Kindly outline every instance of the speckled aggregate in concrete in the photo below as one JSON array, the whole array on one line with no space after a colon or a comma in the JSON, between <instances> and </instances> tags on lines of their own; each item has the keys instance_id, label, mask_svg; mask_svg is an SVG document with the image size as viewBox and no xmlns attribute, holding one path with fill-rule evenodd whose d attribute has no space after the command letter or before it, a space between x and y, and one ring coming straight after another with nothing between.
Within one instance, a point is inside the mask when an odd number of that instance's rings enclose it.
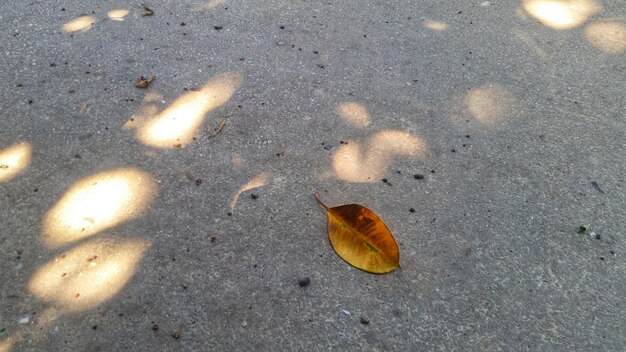
<instances>
[{"instance_id":1,"label":"speckled aggregate in concrete","mask_svg":"<svg viewBox=\"0 0 626 352\"><path fill-rule=\"evenodd\" d=\"M32 1L0 2L0 153L22 142L32 150L25 169L0 184L0 351L19 351L188 351L312 350L371 351L622 351L626 343L626 283L625 279L626 69L626 9L622 0L580 1L580 22L561 30L531 15L523 1L153 1L147 4L155 14L143 17L141 1ZM313 200L315 191L329 204L359 203L373 210L384 220L400 244L402 269L380 277L353 269L335 255L326 238L324 210ZM135 192L113 188L122 201L113 212L122 219L60 243L49 242L65 230L50 231L48 219L68 192L84 179L122 169L146 176L144 209L134 211ZM162 147L147 144L130 125L147 109L159 112L225 74L240 81L223 103L206 113L189 142ZM107 194L100 193L73 206L92 215L79 220L100 227L98 210ZM64 268L62 263L82 248L90 255L81 266ZM65 25L84 15L91 25L71 33ZM134 88L141 75L157 77L147 90ZM123 254L130 242L144 244L141 251ZM575 232L578 226L589 224L596 237ZM95 258L106 241L113 249ZM310 286L299 287L300 277L310 277ZM52 291L41 291L39 286L57 282ZM68 270L71 284L58 278ZM226 125L211 137L225 116ZM61 271L48 271L56 262Z\"/></svg>"}]
</instances>

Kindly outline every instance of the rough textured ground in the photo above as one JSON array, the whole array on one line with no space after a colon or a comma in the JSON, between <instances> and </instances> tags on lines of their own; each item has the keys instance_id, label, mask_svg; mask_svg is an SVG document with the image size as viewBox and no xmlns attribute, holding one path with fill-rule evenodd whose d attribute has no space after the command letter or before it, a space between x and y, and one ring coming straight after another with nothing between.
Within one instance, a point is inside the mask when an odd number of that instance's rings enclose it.
<instances>
[{"instance_id":1,"label":"rough textured ground","mask_svg":"<svg viewBox=\"0 0 626 352\"><path fill-rule=\"evenodd\" d=\"M553 2L531 1L151 1L152 16L144 16L140 1L1 1L0 6L0 164L0 351L344 350L389 351L623 351L626 343L625 225L626 123L626 9L622 0ZM386 222L400 244L402 269L380 277L352 268L335 255L326 238L325 211L313 200L315 191L329 204L359 203L373 210ZM146 90L134 87L141 75L157 77ZM310 277L310 286L299 287L299 277ZM590 224L588 233L577 233L578 226Z\"/></svg>"}]
</instances>

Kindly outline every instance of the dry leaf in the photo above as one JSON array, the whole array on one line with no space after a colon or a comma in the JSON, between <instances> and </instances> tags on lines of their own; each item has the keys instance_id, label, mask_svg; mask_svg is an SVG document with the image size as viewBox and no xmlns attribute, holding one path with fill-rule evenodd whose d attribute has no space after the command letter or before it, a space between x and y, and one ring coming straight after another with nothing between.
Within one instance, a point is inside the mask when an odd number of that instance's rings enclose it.
<instances>
[{"instance_id":1,"label":"dry leaf","mask_svg":"<svg viewBox=\"0 0 626 352\"><path fill-rule=\"evenodd\" d=\"M145 76L141 76L136 85L137 88L148 88L149 85L154 81L156 77L155 76L151 76L148 78L143 77Z\"/></svg>"},{"instance_id":2,"label":"dry leaf","mask_svg":"<svg viewBox=\"0 0 626 352\"><path fill-rule=\"evenodd\" d=\"M327 210L328 228L328 236L334 250L339 256L354 267L372 273L381 274L390 272L399 267L399 248L392 234L382 220L370 210L357 204L351 204L334 207L329 207L320 200L319 194L315 194L316 200Z\"/></svg>"},{"instance_id":3,"label":"dry leaf","mask_svg":"<svg viewBox=\"0 0 626 352\"><path fill-rule=\"evenodd\" d=\"M143 10L141 14L141 16L152 16L154 14L153 10L148 7L144 5L143 6Z\"/></svg>"}]
</instances>

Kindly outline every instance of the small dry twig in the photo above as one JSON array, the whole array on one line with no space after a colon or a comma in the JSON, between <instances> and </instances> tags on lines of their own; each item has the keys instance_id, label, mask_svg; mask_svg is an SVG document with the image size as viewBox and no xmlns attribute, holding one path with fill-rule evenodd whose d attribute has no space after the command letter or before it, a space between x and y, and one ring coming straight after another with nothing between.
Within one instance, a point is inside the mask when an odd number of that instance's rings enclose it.
<instances>
[{"instance_id":1,"label":"small dry twig","mask_svg":"<svg viewBox=\"0 0 626 352\"><path fill-rule=\"evenodd\" d=\"M221 121L219 127L212 132L208 137L208 138L212 138L216 136L224 127L227 121L227 119L225 116Z\"/></svg>"},{"instance_id":2,"label":"small dry twig","mask_svg":"<svg viewBox=\"0 0 626 352\"><path fill-rule=\"evenodd\" d=\"M141 16L152 16L154 13L154 11L145 5L143 5L143 10L141 14Z\"/></svg>"},{"instance_id":3,"label":"small dry twig","mask_svg":"<svg viewBox=\"0 0 626 352\"><path fill-rule=\"evenodd\" d=\"M149 85L155 80L156 76L151 76L148 78L143 77L145 76L141 76L135 86L138 88L142 88L143 89L148 88Z\"/></svg>"}]
</instances>

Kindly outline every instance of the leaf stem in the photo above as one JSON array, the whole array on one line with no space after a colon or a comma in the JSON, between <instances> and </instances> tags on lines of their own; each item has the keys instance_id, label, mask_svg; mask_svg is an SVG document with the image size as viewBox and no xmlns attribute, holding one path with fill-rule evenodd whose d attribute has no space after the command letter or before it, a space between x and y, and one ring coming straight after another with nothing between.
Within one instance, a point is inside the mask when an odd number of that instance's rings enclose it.
<instances>
[{"instance_id":1,"label":"leaf stem","mask_svg":"<svg viewBox=\"0 0 626 352\"><path fill-rule=\"evenodd\" d=\"M322 205L328 212L329 208L321 199L320 200L319 193L316 193L315 196L316 201L321 205Z\"/></svg>"}]
</instances>

